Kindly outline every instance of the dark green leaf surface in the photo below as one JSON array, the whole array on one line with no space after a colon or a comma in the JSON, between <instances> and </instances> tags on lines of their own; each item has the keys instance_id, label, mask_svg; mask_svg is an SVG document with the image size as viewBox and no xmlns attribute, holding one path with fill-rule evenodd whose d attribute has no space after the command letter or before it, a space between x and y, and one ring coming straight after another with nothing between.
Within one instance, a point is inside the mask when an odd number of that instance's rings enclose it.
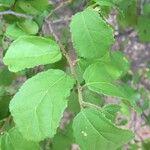
<instances>
[{"instance_id":1,"label":"dark green leaf surface","mask_svg":"<svg viewBox=\"0 0 150 150\"><path fill-rule=\"evenodd\" d=\"M23 29L21 30L29 34L34 35L38 33L39 28L36 22L32 20L25 20L21 22L17 22L19 23L17 25L21 28L19 29Z\"/></svg>"},{"instance_id":2,"label":"dark green leaf surface","mask_svg":"<svg viewBox=\"0 0 150 150\"><path fill-rule=\"evenodd\" d=\"M3 90L5 89L0 88L0 120L1 120L8 116L9 114L9 105L11 98L11 96L9 95L10 94L5 91Z\"/></svg>"},{"instance_id":3,"label":"dark green leaf surface","mask_svg":"<svg viewBox=\"0 0 150 150\"><path fill-rule=\"evenodd\" d=\"M21 0L17 1L17 4L15 4L19 7L16 9L18 9L26 13L33 15L38 15L40 14L48 8L48 0L41 0L43 1L39 0L34 0L30 1L24 0L19 1Z\"/></svg>"},{"instance_id":4,"label":"dark green leaf surface","mask_svg":"<svg viewBox=\"0 0 150 150\"><path fill-rule=\"evenodd\" d=\"M150 18L147 16L141 16L138 18L138 22L137 27L139 37L142 42L149 42L150 40L150 30L149 26L150 22Z\"/></svg>"},{"instance_id":5,"label":"dark green leaf surface","mask_svg":"<svg viewBox=\"0 0 150 150\"><path fill-rule=\"evenodd\" d=\"M12 84L13 81L16 77L16 75L8 70L6 67L2 67L4 68L0 68L0 85L3 86L10 86L8 85Z\"/></svg>"},{"instance_id":6,"label":"dark green leaf surface","mask_svg":"<svg viewBox=\"0 0 150 150\"><path fill-rule=\"evenodd\" d=\"M84 91L83 92L83 98L85 102L87 102L92 103L96 105L101 106L101 105L103 101L101 96L96 93L93 92L87 89Z\"/></svg>"},{"instance_id":7,"label":"dark green leaf surface","mask_svg":"<svg viewBox=\"0 0 150 150\"><path fill-rule=\"evenodd\" d=\"M137 12L137 0L120 0L119 3L118 8L119 6L119 8L122 13L121 14L117 16L118 22L121 28L124 29L127 27L135 27L137 23L137 17L138 19Z\"/></svg>"},{"instance_id":8,"label":"dark green leaf surface","mask_svg":"<svg viewBox=\"0 0 150 150\"><path fill-rule=\"evenodd\" d=\"M145 3L143 7L143 14L149 16L150 14L150 3Z\"/></svg>"},{"instance_id":9,"label":"dark green leaf surface","mask_svg":"<svg viewBox=\"0 0 150 150\"><path fill-rule=\"evenodd\" d=\"M67 125L66 125L64 129L58 129L57 133L54 137L52 141L53 141L52 144L52 150L70 150L71 146L75 141L73 135L72 126L72 122L70 123Z\"/></svg>"}]
</instances>

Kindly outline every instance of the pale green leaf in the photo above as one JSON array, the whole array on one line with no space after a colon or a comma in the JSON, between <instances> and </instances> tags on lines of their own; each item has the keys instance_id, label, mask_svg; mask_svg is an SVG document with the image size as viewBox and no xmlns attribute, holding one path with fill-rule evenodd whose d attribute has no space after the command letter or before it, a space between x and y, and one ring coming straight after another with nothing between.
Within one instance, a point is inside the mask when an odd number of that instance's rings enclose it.
<instances>
[{"instance_id":1,"label":"pale green leaf","mask_svg":"<svg viewBox=\"0 0 150 150\"><path fill-rule=\"evenodd\" d=\"M84 59L80 59L77 63L76 69L79 77L82 79L80 76L82 76L86 68L88 68L88 66L90 66L87 72L91 71L90 72L90 73L92 77L93 68L97 73L102 75L97 77L98 78L102 78L102 77L106 79L107 80L111 79L111 80L120 78L122 76L126 74L130 67L130 63L129 63L127 58L124 55L124 54L118 51L116 51L112 53L111 52L110 57L108 54L103 57L100 59L90 60Z\"/></svg>"},{"instance_id":2,"label":"pale green leaf","mask_svg":"<svg viewBox=\"0 0 150 150\"><path fill-rule=\"evenodd\" d=\"M133 134L131 131L123 129L117 127L109 120L103 115L103 113L97 110L91 109L83 109L75 118L73 124L74 135L77 143L79 144L82 150L96 150L100 149L105 150L116 150L117 148L131 140L133 138Z\"/></svg>"},{"instance_id":3,"label":"pale green leaf","mask_svg":"<svg viewBox=\"0 0 150 150\"><path fill-rule=\"evenodd\" d=\"M0 7L8 7L12 6L15 2L15 0L0 0Z\"/></svg>"},{"instance_id":4,"label":"pale green leaf","mask_svg":"<svg viewBox=\"0 0 150 150\"><path fill-rule=\"evenodd\" d=\"M102 62L98 62L89 66L86 70L83 76L84 80L85 78L86 85L90 90L95 92L98 93L104 94L104 95L117 97L124 100L128 101L129 105L131 105L135 108L136 108L135 93L133 89L126 85L120 84L120 85L116 83L115 84L115 80L122 74L122 71L117 68L113 68L113 65L108 67L106 63Z\"/></svg>"},{"instance_id":5,"label":"pale green leaf","mask_svg":"<svg viewBox=\"0 0 150 150\"><path fill-rule=\"evenodd\" d=\"M20 29L17 25L18 24L12 24L8 25L8 27L6 29L5 35L11 39L14 40L21 36L23 36L28 35L28 34Z\"/></svg>"},{"instance_id":6,"label":"pale green leaf","mask_svg":"<svg viewBox=\"0 0 150 150\"><path fill-rule=\"evenodd\" d=\"M43 65L56 62L60 60L61 58L61 54L60 49L57 43L54 41L50 39L36 36L25 36L19 38L12 43L8 49L3 60L5 65L8 65L9 70L13 72L21 71L22 70L26 68L31 68L39 65Z\"/></svg>"},{"instance_id":7,"label":"pale green leaf","mask_svg":"<svg viewBox=\"0 0 150 150\"><path fill-rule=\"evenodd\" d=\"M111 27L104 21L96 11L88 9L87 9L82 12L78 13L72 17L71 25L70 25L72 36L73 44L78 56L86 58L98 58L102 57L108 52L112 45L114 41L113 35L113 31Z\"/></svg>"},{"instance_id":8,"label":"pale green leaf","mask_svg":"<svg viewBox=\"0 0 150 150\"><path fill-rule=\"evenodd\" d=\"M11 129L7 132L0 136L0 149L3 150L40 150L40 147L38 143L30 141L28 141L25 139L23 137L20 133L16 128L13 128Z\"/></svg>"},{"instance_id":9,"label":"pale green leaf","mask_svg":"<svg viewBox=\"0 0 150 150\"><path fill-rule=\"evenodd\" d=\"M21 28L19 29L23 29L21 30L29 34L34 35L38 33L39 28L36 22L32 20L25 20L21 22L18 22L17 25Z\"/></svg>"},{"instance_id":10,"label":"pale green leaf","mask_svg":"<svg viewBox=\"0 0 150 150\"><path fill-rule=\"evenodd\" d=\"M67 106L68 100L67 102L67 98L70 94L70 90L72 89L74 82L74 80L63 72L64 71L58 70L54 70L52 69L38 74L25 82L17 94L15 95L10 104L10 111L19 130L26 139L36 141L40 141L44 139L49 137L53 137L56 132L56 130L59 125L60 120L63 114L64 110Z\"/></svg>"}]
</instances>

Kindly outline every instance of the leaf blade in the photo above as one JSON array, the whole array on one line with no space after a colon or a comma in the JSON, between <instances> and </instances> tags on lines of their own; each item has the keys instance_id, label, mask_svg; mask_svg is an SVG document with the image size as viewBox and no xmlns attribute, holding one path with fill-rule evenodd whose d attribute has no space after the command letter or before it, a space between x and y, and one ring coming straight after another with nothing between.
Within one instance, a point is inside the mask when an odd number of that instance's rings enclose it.
<instances>
[{"instance_id":1,"label":"leaf blade","mask_svg":"<svg viewBox=\"0 0 150 150\"><path fill-rule=\"evenodd\" d=\"M61 54L60 49L56 42L52 40L46 38L35 36L24 36L19 38L12 43L3 59L3 62L7 65L8 65L10 71L15 72L20 71L26 68L30 68L34 67L38 65L43 65L56 62L61 59L62 55Z\"/></svg>"},{"instance_id":2,"label":"leaf blade","mask_svg":"<svg viewBox=\"0 0 150 150\"><path fill-rule=\"evenodd\" d=\"M84 109L75 117L73 125L74 133L76 140L80 145L82 150L97 150L97 148L101 148L101 149L105 150L109 149L114 150L120 146L124 144L133 138L133 134L131 131L122 129L117 127L106 118L105 117L100 111L92 109Z\"/></svg>"},{"instance_id":3,"label":"leaf blade","mask_svg":"<svg viewBox=\"0 0 150 150\"><path fill-rule=\"evenodd\" d=\"M98 13L93 10L87 9L82 12L78 13L74 16L73 17L70 25L70 29L72 34L72 38L74 47L77 53L80 57L89 58L99 58L105 55L106 53L110 48L114 41L112 28L108 26L104 20L100 17Z\"/></svg>"},{"instance_id":4,"label":"leaf blade","mask_svg":"<svg viewBox=\"0 0 150 150\"><path fill-rule=\"evenodd\" d=\"M17 127L16 129L15 127L11 129L3 135L1 136L0 137L0 149L9 150L20 150L18 149L25 150L29 149L36 150L40 150L40 147L38 143L30 141L28 141L22 137L22 136L18 130L17 131Z\"/></svg>"},{"instance_id":5,"label":"leaf blade","mask_svg":"<svg viewBox=\"0 0 150 150\"><path fill-rule=\"evenodd\" d=\"M45 138L49 137L53 137L59 124L59 122L63 114L64 109L67 107L67 100L66 100L70 93L71 88L73 87L74 81L74 80L63 72L64 71L50 69L50 70L40 73L32 78L25 82L17 94L15 95L10 104L10 111L19 130L25 138L30 140L37 141L43 140Z\"/></svg>"}]
</instances>

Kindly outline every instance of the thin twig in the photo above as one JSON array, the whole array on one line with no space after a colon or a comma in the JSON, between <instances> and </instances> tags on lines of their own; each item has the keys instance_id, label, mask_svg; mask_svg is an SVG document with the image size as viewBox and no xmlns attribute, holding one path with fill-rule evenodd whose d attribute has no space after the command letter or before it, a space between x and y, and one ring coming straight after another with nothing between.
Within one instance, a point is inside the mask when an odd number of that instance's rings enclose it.
<instances>
[{"instance_id":1,"label":"thin twig","mask_svg":"<svg viewBox=\"0 0 150 150\"><path fill-rule=\"evenodd\" d=\"M74 67L74 63L71 59L69 55L66 51L64 46L61 42L59 38L53 29L52 24L54 22L50 21L49 22L49 17L56 11L62 7L63 7L67 4L71 2L72 2L72 0L68 0L68 1L64 3L64 2L62 3L57 7L45 18L45 22L46 22L50 31L51 32L55 39L58 43L62 53L67 60L68 63L70 68L71 73L75 79L77 83L78 97L78 99L80 106L81 109L85 107L99 108L99 107L93 104L85 103L83 100L82 90L82 86L80 84L80 80L79 82L78 77L76 71Z\"/></svg>"},{"instance_id":2,"label":"thin twig","mask_svg":"<svg viewBox=\"0 0 150 150\"><path fill-rule=\"evenodd\" d=\"M21 13L15 12L11 10L6 10L8 11L4 11L0 12L0 16L9 15L13 15L19 17L32 19L33 17L29 15Z\"/></svg>"},{"instance_id":3,"label":"thin twig","mask_svg":"<svg viewBox=\"0 0 150 150\"><path fill-rule=\"evenodd\" d=\"M50 31L54 37L55 39L58 43L60 47L62 53L65 57L67 59L68 65L69 63L71 73L77 82L78 97L78 100L81 108L83 108L82 103L83 101L82 90L79 80L78 82L78 78L75 70L74 67L73 63L69 55L66 51L63 45L60 41L58 37L54 31L52 25L51 26L51 21L47 21L46 19L46 22L48 26Z\"/></svg>"},{"instance_id":4,"label":"thin twig","mask_svg":"<svg viewBox=\"0 0 150 150\"><path fill-rule=\"evenodd\" d=\"M61 8L66 6L67 5L72 2L72 0L68 0L64 2L63 0L55 9L51 11L49 15L45 18L45 20L49 19L51 15Z\"/></svg>"},{"instance_id":5,"label":"thin twig","mask_svg":"<svg viewBox=\"0 0 150 150\"><path fill-rule=\"evenodd\" d=\"M54 24L65 22L68 22L72 19L70 18L60 18L62 19L58 19L51 22Z\"/></svg>"},{"instance_id":6,"label":"thin twig","mask_svg":"<svg viewBox=\"0 0 150 150\"><path fill-rule=\"evenodd\" d=\"M71 71L71 72L74 76L75 72L74 74L74 68L73 63L69 55L68 56L68 52L67 54L63 45L60 41L58 37L55 33L52 27L51 22L52 21L47 21L46 19L46 22L50 30L50 31L54 37L55 39L58 43L62 52L62 53L66 58L70 67Z\"/></svg>"}]
</instances>

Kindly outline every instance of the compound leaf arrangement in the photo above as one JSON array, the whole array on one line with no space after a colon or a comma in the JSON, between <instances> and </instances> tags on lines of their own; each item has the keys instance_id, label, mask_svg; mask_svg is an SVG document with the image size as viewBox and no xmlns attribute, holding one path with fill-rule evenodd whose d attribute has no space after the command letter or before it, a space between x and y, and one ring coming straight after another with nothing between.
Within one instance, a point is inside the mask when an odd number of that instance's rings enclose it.
<instances>
[{"instance_id":1,"label":"compound leaf arrangement","mask_svg":"<svg viewBox=\"0 0 150 150\"><path fill-rule=\"evenodd\" d=\"M136 91L129 85L123 82L122 78L127 74L130 68L130 63L125 55L119 50L114 51L112 47L115 42L115 32L113 27L108 23L107 18L109 13L113 8L117 8L119 14L117 19L122 29L130 25L135 25L131 18L122 20L121 15L126 18L129 7L125 7L127 3L133 9L135 1L131 4L129 0L125 2L122 0L120 2L113 0L97 0L89 1L88 5L79 12L75 13L71 18L70 24L68 28L70 32L75 59L73 60L71 55L68 51L68 48L54 31L52 23L49 19L58 8L62 7L62 3L66 6L66 2L61 2L61 5L55 8L46 0L0 0L0 13L6 23L6 27L0 33L1 44L4 50L3 57L3 62L6 67L0 71L0 86L7 87L11 85L13 81L19 77L24 76L25 80L23 84L9 96L8 92L0 88L0 108L3 106L2 111L0 110L1 127L0 146L0 150L39 150L43 149L56 150L69 150L73 143L78 144L81 150L116 150L122 147L134 138L134 134L130 129L124 128L116 123L117 112L121 112L122 107L125 106L139 113L143 112L137 102L138 100ZM148 26L149 22L150 6L144 5L144 14L139 17L134 19L138 22L136 27L141 41L149 41L150 39ZM67 110L71 110L73 115L68 124L62 130L61 125L63 115ZM101 104L105 96L119 99L118 104ZM50 31L49 35L42 34L42 30L45 22ZM134 17L134 13L128 17ZM141 22L147 22L145 25ZM7 79L3 79L5 75ZM5 102L1 100L3 98Z\"/></svg>"}]
</instances>

